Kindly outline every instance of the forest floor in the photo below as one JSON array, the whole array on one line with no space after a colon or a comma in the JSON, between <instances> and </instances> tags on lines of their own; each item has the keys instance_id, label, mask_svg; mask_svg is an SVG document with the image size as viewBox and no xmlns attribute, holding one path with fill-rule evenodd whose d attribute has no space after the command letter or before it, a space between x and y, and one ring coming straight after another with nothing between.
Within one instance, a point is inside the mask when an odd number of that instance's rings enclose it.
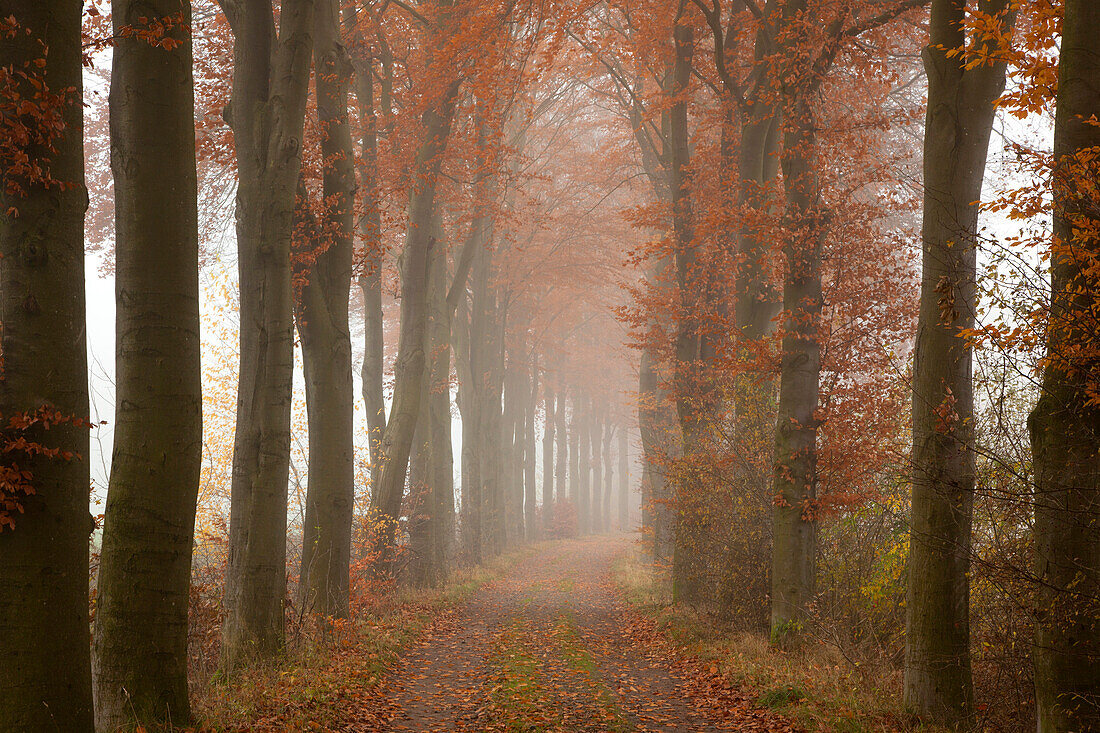
<instances>
[{"instance_id":1,"label":"forest floor","mask_svg":"<svg viewBox=\"0 0 1100 733\"><path fill-rule=\"evenodd\" d=\"M758 690L742 686L712 662L689 651L630 599L630 588L620 576L636 554L633 536L607 536L539 543L460 576L444 590L391 600L389 606L358 616L326 643L304 648L281 663L229 681L217 681L199 697L200 730L376 732L381 731L561 731L783 732L803 729L761 702Z\"/></svg>"},{"instance_id":2,"label":"forest floor","mask_svg":"<svg viewBox=\"0 0 1100 733\"><path fill-rule=\"evenodd\" d=\"M371 696L386 701L384 712L375 707L360 721L349 720L344 730L443 731L790 731L792 725L776 713L756 707L753 700L728 685L710 669L682 656L652 625L633 613L615 590L612 575L615 562L631 549L632 539L619 536L548 543L457 606L443 613Z\"/></svg>"}]
</instances>

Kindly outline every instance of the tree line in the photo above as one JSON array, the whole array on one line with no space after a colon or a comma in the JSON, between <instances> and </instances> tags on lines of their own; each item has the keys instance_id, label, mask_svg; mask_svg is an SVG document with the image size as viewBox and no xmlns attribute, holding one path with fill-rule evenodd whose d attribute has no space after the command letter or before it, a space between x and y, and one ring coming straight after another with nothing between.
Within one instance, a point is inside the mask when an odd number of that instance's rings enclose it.
<instances>
[{"instance_id":1,"label":"tree line","mask_svg":"<svg viewBox=\"0 0 1100 733\"><path fill-rule=\"evenodd\" d=\"M1085 0L736 0L618 0L593 6L560 0L367 0L112 0L109 17L77 0L0 0L4 200L0 235L1 411L4 421L0 530L0 729L82 731L189 721L187 652L195 521L203 457L202 222L212 171L228 171L233 199L239 343L220 651L226 674L282 653L289 607L323 619L348 617L358 570L373 584L439 585L456 565L482 562L525 540L633 528L630 471L634 425L641 451L641 531L655 566L668 574L674 600L767 634L776 648L798 647L844 614L869 619L843 628L851 644L901 645L905 704L924 719L956 728L982 725L972 636L993 633L971 606L1005 609L1030 665L1029 714L1043 731L1084 731L1100 723L1100 504L1097 500L1095 354L1099 73L1091 46L1100 34L1100 8ZM85 71L111 47L109 134L116 349L114 441L90 618L89 406L85 300ZM990 198L987 157L998 114L1052 116L1053 150L1014 148L1041 180ZM287 522L297 347L308 427L306 496L300 524ZM986 267L994 245L1039 262L1014 299L998 299L1006 267ZM992 236L982 226L989 211L1052 224L1031 242ZM360 352L369 489L358 477L355 362ZM1008 391L1025 382L1027 421L980 390ZM991 344L1027 377L985 379ZM895 549L903 559L877 606L862 575L887 576ZM1026 433L1022 459L998 447Z\"/></svg>"}]
</instances>

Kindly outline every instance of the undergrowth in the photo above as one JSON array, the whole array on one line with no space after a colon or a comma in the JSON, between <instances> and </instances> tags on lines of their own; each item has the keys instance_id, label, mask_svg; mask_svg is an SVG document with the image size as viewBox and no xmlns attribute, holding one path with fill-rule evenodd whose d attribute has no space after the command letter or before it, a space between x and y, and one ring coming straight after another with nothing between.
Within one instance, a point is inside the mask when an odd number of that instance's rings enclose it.
<instances>
[{"instance_id":1,"label":"undergrowth","mask_svg":"<svg viewBox=\"0 0 1100 733\"><path fill-rule=\"evenodd\" d=\"M795 649L779 650L769 644L767 631L732 631L713 617L672 602L670 583L635 549L618 559L613 572L615 584L634 611L655 622L659 630L686 654L696 658L754 699L758 706L777 710L808 731L841 731L845 733L868 733L904 731L931 733L937 729L921 724L904 710L901 699L902 671L887 659L876 663L849 660L838 649L808 638Z\"/></svg>"},{"instance_id":2,"label":"undergrowth","mask_svg":"<svg viewBox=\"0 0 1100 733\"><path fill-rule=\"evenodd\" d=\"M350 716L378 714L385 706L371 700L375 688L404 652L424 631L440 613L462 603L480 588L532 553L532 548L522 548L483 565L457 571L443 588L424 590L401 589L354 605L358 611L348 620L323 622L303 631L280 659L239 670L228 676L218 672L192 690L192 709L199 731L323 731L347 725Z\"/></svg>"}]
</instances>

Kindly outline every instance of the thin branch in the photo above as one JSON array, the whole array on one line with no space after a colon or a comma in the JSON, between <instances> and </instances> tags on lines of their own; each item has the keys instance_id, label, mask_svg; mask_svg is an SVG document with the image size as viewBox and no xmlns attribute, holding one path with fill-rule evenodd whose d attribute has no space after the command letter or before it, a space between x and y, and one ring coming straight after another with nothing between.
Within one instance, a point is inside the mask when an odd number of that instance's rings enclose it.
<instances>
[{"instance_id":1,"label":"thin branch","mask_svg":"<svg viewBox=\"0 0 1100 733\"><path fill-rule=\"evenodd\" d=\"M855 36L886 24L901 15L911 10L929 5L931 0L903 0L898 5L861 23L852 26L844 30L842 35L849 37Z\"/></svg>"},{"instance_id":2,"label":"thin branch","mask_svg":"<svg viewBox=\"0 0 1100 733\"><path fill-rule=\"evenodd\" d=\"M417 10L407 3L402 0L387 0L391 3L404 10L412 16L426 29L431 29L434 24Z\"/></svg>"}]
</instances>

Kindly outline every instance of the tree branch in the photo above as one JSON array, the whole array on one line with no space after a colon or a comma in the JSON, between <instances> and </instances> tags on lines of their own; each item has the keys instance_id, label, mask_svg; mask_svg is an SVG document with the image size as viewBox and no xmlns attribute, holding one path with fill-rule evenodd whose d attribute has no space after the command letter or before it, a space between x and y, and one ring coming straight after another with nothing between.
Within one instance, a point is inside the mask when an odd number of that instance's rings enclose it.
<instances>
[{"instance_id":1,"label":"tree branch","mask_svg":"<svg viewBox=\"0 0 1100 733\"><path fill-rule=\"evenodd\" d=\"M425 29L429 29L433 27L433 23L413 7L402 0L387 0L387 2L391 3L406 11L408 13L422 25Z\"/></svg>"},{"instance_id":2,"label":"tree branch","mask_svg":"<svg viewBox=\"0 0 1100 733\"><path fill-rule=\"evenodd\" d=\"M862 22L845 29L842 34L843 36L852 37L881 26L911 10L929 5L931 0L902 0L896 6Z\"/></svg>"},{"instance_id":3,"label":"tree branch","mask_svg":"<svg viewBox=\"0 0 1100 733\"><path fill-rule=\"evenodd\" d=\"M232 32L236 37L241 10L240 0L216 0L226 18Z\"/></svg>"}]
</instances>

